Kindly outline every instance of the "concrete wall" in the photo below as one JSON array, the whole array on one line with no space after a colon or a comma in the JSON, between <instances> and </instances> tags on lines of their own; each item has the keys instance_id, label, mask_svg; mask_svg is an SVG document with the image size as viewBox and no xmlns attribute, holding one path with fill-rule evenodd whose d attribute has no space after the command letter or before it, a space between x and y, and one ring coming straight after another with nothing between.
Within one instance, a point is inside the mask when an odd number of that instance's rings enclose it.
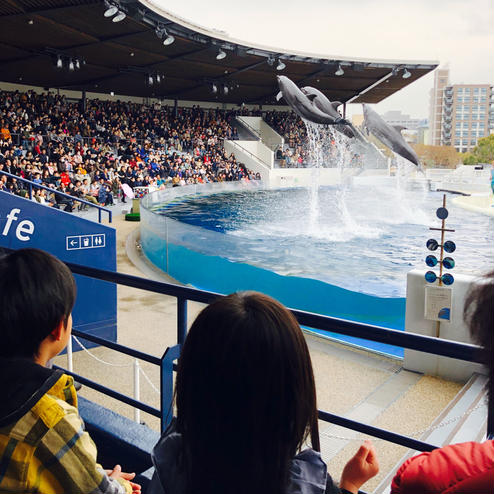
<instances>
[{"instance_id":1,"label":"concrete wall","mask_svg":"<svg viewBox=\"0 0 494 494\"><path fill-rule=\"evenodd\" d=\"M241 116L237 117L237 119L244 123L249 127L253 129L256 133L260 135L261 133L261 126L260 122L262 121L262 117L252 116Z\"/></svg>"},{"instance_id":2,"label":"concrete wall","mask_svg":"<svg viewBox=\"0 0 494 494\"><path fill-rule=\"evenodd\" d=\"M317 180L320 185L333 185L341 183L341 176L339 170L336 168L323 168L319 169L309 168L276 168L270 171L270 185L277 187L294 186L309 186Z\"/></svg>"},{"instance_id":3,"label":"concrete wall","mask_svg":"<svg viewBox=\"0 0 494 494\"><path fill-rule=\"evenodd\" d=\"M260 174L263 181L269 182L270 178L270 168L259 160L254 153L255 149L248 149L246 143L253 143L255 144L259 141L236 141L224 140L224 149L229 154L233 153L237 160L245 165L248 169Z\"/></svg>"},{"instance_id":4,"label":"concrete wall","mask_svg":"<svg viewBox=\"0 0 494 494\"><path fill-rule=\"evenodd\" d=\"M272 150L276 150L279 146L284 144L284 138L281 136L260 117L240 116L236 118L244 123L258 134L264 144Z\"/></svg>"},{"instance_id":5,"label":"concrete wall","mask_svg":"<svg viewBox=\"0 0 494 494\"><path fill-rule=\"evenodd\" d=\"M274 165L274 152L264 144L260 141L235 141L241 146L256 156L259 160L265 164L271 169Z\"/></svg>"},{"instance_id":6,"label":"concrete wall","mask_svg":"<svg viewBox=\"0 0 494 494\"><path fill-rule=\"evenodd\" d=\"M404 362L404 368L410 370L438 376L456 381L467 381L473 372L485 373L480 365L449 358L429 354L412 350L405 349ZM436 333L436 321L426 320L424 316L425 306L425 288L428 283L424 280L425 270L411 270L407 276L407 293L405 327L405 331L435 337ZM455 279L452 289L451 321L440 321L439 338L466 343L473 343L468 330L463 320L463 308L466 295L476 278L452 272Z\"/></svg>"},{"instance_id":7,"label":"concrete wall","mask_svg":"<svg viewBox=\"0 0 494 494\"><path fill-rule=\"evenodd\" d=\"M284 138L279 134L262 119L261 118L260 125L260 133L262 142L266 145L272 150L275 151L279 147L284 145Z\"/></svg>"}]
</instances>

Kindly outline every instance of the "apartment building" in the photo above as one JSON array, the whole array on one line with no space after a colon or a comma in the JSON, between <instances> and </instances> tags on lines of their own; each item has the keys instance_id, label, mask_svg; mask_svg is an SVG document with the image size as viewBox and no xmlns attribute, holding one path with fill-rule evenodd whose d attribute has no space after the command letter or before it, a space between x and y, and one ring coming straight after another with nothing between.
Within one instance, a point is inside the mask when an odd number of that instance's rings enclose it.
<instances>
[{"instance_id":1,"label":"apartment building","mask_svg":"<svg viewBox=\"0 0 494 494\"><path fill-rule=\"evenodd\" d=\"M449 69L438 69L435 74L434 87L431 92L430 111L430 123L429 144L438 145L454 146L458 152L467 152L475 147L479 138L487 136L494 131L494 96L493 87L488 84L449 84Z\"/></svg>"},{"instance_id":2,"label":"apartment building","mask_svg":"<svg viewBox=\"0 0 494 494\"><path fill-rule=\"evenodd\" d=\"M449 85L449 68L438 68L434 74L434 86L431 90L430 94L429 127L429 144L434 145L441 145L442 124L443 102L443 95L444 89Z\"/></svg>"},{"instance_id":3,"label":"apartment building","mask_svg":"<svg viewBox=\"0 0 494 494\"><path fill-rule=\"evenodd\" d=\"M467 152L475 147L479 138L488 136L494 130L493 89L489 84L475 85L460 84L446 87L444 93L442 140L442 145L451 145L461 152Z\"/></svg>"}]
</instances>

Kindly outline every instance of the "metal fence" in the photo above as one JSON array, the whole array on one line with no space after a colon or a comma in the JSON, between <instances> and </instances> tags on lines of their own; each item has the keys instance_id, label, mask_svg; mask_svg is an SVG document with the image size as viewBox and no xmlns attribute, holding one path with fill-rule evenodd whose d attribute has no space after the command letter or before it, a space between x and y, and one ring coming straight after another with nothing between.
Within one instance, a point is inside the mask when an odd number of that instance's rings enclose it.
<instances>
[{"instance_id":1,"label":"metal fence","mask_svg":"<svg viewBox=\"0 0 494 494\"><path fill-rule=\"evenodd\" d=\"M47 191L52 194L66 198L68 200L78 202L81 204L98 209L98 222L101 223L102 221L102 211L108 213L109 221L111 224L112 220L112 211L101 206L77 197L62 192L55 189L38 184L19 176L8 173L0 169L0 175L4 175L10 178L21 182L26 184L27 188L27 196L31 201L33 197L32 193L34 188L42 189Z\"/></svg>"},{"instance_id":2,"label":"metal fence","mask_svg":"<svg viewBox=\"0 0 494 494\"><path fill-rule=\"evenodd\" d=\"M176 368L174 361L178 358L187 333L187 300L209 304L220 294L167 283L154 281L135 276L67 263L73 273L101 280L174 297L177 301L177 344L167 348L161 359L107 340L78 331L73 331L74 335L100 345L159 366L161 370L160 405L159 410L128 396L124 395L74 373L70 369L66 370L83 384L87 386L161 419L162 431L166 428L172 417L173 391L173 372ZM465 361L481 363L480 347L473 345L446 340L369 325L319 315L297 310L291 310L299 322L303 326L365 339ZM438 447L413 438L320 410L318 415L321 420L419 451L430 451ZM494 417L489 414L487 431L489 436L494 432Z\"/></svg>"}]
</instances>

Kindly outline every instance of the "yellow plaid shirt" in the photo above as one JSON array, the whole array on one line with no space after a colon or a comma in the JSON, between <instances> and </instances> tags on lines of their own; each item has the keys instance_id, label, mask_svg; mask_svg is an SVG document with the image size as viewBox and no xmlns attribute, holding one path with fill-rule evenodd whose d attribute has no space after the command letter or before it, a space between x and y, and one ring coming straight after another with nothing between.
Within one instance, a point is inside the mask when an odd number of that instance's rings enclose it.
<instances>
[{"instance_id":1,"label":"yellow plaid shirt","mask_svg":"<svg viewBox=\"0 0 494 494\"><path fill-rule=\"evenodd\" d=\"M111 480L96 461L97 449L89 434L83 430L83 422L78 413L77 406L77 397L71 376L63 374L55 383L27 413L16 422L0 428L0 492L51 494L120 494L132 492L130 484L122 479Z\"/></svg>"}]
</instances>

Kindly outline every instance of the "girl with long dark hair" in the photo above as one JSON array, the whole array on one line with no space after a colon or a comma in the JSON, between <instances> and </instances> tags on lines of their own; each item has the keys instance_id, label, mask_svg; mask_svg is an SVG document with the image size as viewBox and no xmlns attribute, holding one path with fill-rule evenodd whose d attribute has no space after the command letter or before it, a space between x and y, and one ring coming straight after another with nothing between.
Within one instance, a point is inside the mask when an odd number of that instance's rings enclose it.
<instances>
[{"instance_id":1,"label":"girl with long dark hair","mask_svg":"<svg viewBox=\"0 0 494 494\"><path fill-rule=\"evenodd\" d=\"M345 467L339 487L334 484L320 455L316 394L310 355L302 332L294 316L278 302L268 296L253 292L233 294L217 300L201 312L190 329L179 360L176 384L176 398L177 416L155 447L153 457L156 470L150 489L151 494L227 494L269 494L358 492L360 486L378 472L378 465L372 445L366 442ZM307 441L313 447L302 450Z\"/></svg>"}]
</instances>

